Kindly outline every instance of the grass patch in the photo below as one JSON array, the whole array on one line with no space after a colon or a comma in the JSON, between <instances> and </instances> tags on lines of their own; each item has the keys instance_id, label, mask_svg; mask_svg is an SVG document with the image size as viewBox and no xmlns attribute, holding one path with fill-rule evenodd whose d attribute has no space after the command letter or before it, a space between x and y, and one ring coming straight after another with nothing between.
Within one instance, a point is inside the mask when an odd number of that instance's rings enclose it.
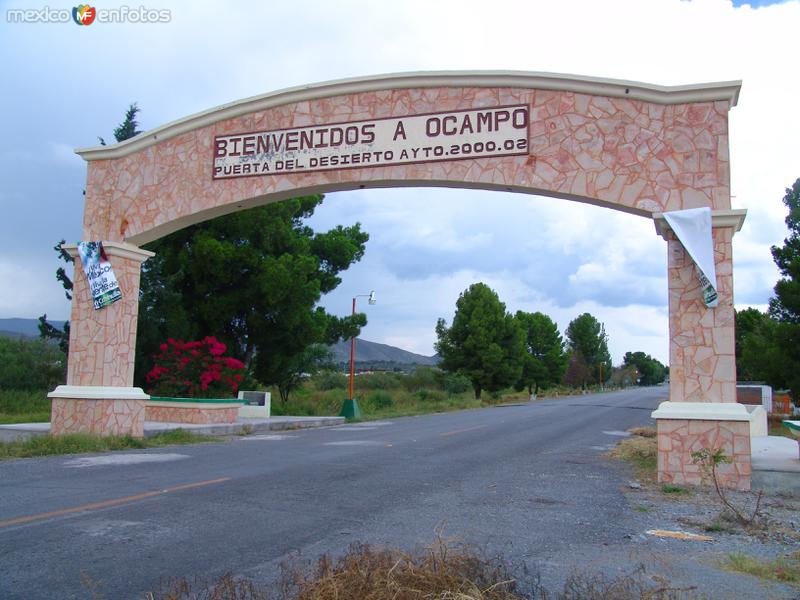
<instances>
[{"instance_id":1,"label":"grass patch","mask_svg":"<svg viewBox=\"0 0 800 600\"><path fill-rule=\"evenodd\" d=\"M484 392L481 400L476 400L470 382L461 376L447 373L435 368L419 367L412 372L404 373L384 371L357 375L354 384L354 397L358 402L363 421L472 409L509 403L529 402L527 391L519 392L509 388L495 394ZM306 416L337 416L348 393L349 378L341 372L324 371L305 380L297 390L293 390L287 403L283 403L276 389L272 388L272 413L277 416L287 415ZM545 390L540 390L539 398L552 397L561 397L580 392L562 385Z\"/></svg>"},{"instance_id":2,"label":"grass patch","mask_svg":"<svg viewBox=\"0 0 800 600\"><path fill-rule=\"evenodd\" d=\"M729 526L717 520L703 527L706 532L713 533L732 533L734 530Z\"/></svg>"},{"instance_id":3,"label":"grass patch","mask_svg":"<svg viewBox=\"0 0 800 600\"><path fill-rule=\"evenodd\" d=\"M20 413L12 414L0 412L0 424L38 423L49 422L50 418L50 411L49 409L45 412L38 412Z\"/></svg>"},{"instance_id":4,"label":"grass patch","mask_svg":"<svg viewBox=\"0 0 800 600\"><path fill-rule=\"evenodd\" d=\"M129 436L112 436L102 437L86 434L74 434L59 436L37 436L27 440L4 443L0 442L0 460L58 455L64 455L134 449L141 449L174 445L209 442L215 440L207 436L198 435L181 429L163 433L150 438L136 439Z\"/></svg>"},{"instance_id":5,"label":"grass patch","mask_svg":"<svg viewBox=\"0 0 800 600\"><path fill-rule=\"evenodd\" d=\"M0 424L7 424L37 422L48 422L50 418L51 401L47 396L48 391L0 390Z\"/></svg>"},{"instance_id":6,"label":"grass patch","mask_svg":"<svg viewBox=\"0 0 800 600\"><path fill-rule=\"evenodd\" d=\"M636 477L640 480L651 482L655 482L657 478L657 442L655 438L651 437L645 437L636 436L619 441L616 447L609 451L608 455L612 458L626 462L633 466Z\"/></svg>"},{"instance_id":7,"label":"grass patch","mask_svg":"<svg viewBox=\"0 0 800 600\"><path fill-rule=\"evenodd\" d=\"M477 408L488 405L474 398L471 392L450 395L439 390L424 389L413 391L402 389L387 389L385 390L366 390L355 394L362 413L361 420L374 420ZM337 416L347 395L347 390L315 390L308 386L293 394L285 405L279 399L272 402L272 414L279 416L283 415L300 416ZM279 398L274 393L273 398Z\"/></svg>"},{"instance_id":8,"label":"grass patch","mask_svg":"<svg viewBox=\"0 0 800 600\"><path fill-rule=\"evenodd\" d=\"M772 580L796 585L800 584L800 552L796 552L789 555L771 560L761 560L742 553L734 553L729 555L722 565L725 569L748 574L764 579Z\"/></svg>"},{"instance_id":9,"label":"grass patch","mask_svg":"<svg viewBox=\"0 0 800 600\"><path fill-rule=\"evenodd\" d=\"M672 484L664 484L661 488L662 493L667 494L681 495L685 494L689 494L689 490L684 487Z\"/></svg>"}]
</instances>

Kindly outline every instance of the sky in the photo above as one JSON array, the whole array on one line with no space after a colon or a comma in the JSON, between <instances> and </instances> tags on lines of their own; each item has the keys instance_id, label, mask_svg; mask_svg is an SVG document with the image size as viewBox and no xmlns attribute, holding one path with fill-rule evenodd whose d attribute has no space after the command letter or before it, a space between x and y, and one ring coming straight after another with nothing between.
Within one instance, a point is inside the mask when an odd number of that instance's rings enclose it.
<instances>
[{"instance_id":1,"label":"sky","mask_svg":"<svg viewBox=\"0 0 800 600\"><path fill-rule=\"evenodd\" d=\"M166 23L10 23L7 17L10 8L63 8L52 2L0 2L0 203L0 317L68 319L69 305L53 273L60 265L51 247L61 239L80 240L86 165L72 150L97 144L97 135L110 140L129 103L138 102L143 130L232 101L293 86L351 77L410 71L495 69L578 74L668 85L743 80L739 103L729 114L733 207L749 209L743 230L734 237L735 299L737 307L766 307L778 276L769 248L786 238L784 191L800 174L798 97L796 32L800 23L800 1L642 0L409 1L177 2L146 0L130 6L169 11ZM564 330L572 318L589 311L604 323L615 365L627 351L643 350L666 363L668 356L666 246L649 219L571 201L518 194L455 189L408 188L331 193L309 223L318 230L360 222L370 236L364 259L344 273L341 286L321 301L332 314L349 314L352 296L376 290L377 305L359 304L370 320L361 337L432 355L437 317L452 321L456 299L469 285L482 280L496 290L509 311L545 311ZM122 7L118 2L93 5L100 9Z\"/></svg>"}]
</instances>

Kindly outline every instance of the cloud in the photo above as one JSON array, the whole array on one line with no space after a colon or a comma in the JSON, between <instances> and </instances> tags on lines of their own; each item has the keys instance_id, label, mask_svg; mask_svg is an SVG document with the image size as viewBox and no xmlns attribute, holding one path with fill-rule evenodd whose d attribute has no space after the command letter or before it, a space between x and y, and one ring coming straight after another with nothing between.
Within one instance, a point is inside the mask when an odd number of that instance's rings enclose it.
<instances>
[{"instance_id":1,"label":"cloud","mask_svg":"<svg viewBox=\"0 0 800 600\"><path fill-rule=\"evenodd\" d=\"M66 166L78 168L85 168L86 163L81 157L76 154L73 147L66 143L50 141L48 145L50 155L55 162Z\"/></svg>"},{"instance_id":2,"label":"cloud","mask_svg":"<svg viewBox=\"0 0 800 600\"><path fill-rule=\"evenodd\" d=\"M70 310L69 304L65 299L63 288L53 275L48 279L40 277L42 266L23 259L18 261L3 257L0 261L0 291L0 314L3 318L18 317L32 318L47 313L49 319L63 320L67 318Z\"/></svg>"},{"instance_id":3,"label":"cloud","mask_svg":"<svg viewBox=\"0 0 800 600\"><path fill-rule=\"evenodd\" d=\"M451 324L458 296L474 282L484 282L497 292L509 312L520 310L545 312L555 320L563 333L570 321L584 312L590 312L605 324L610 340L610 349L615 362L621 362L625 351L642 349L666 362L669 345L664 332L668 330L666 307L632 304L614 307L586 299L573 303L558 302L535 288L515 274L502 270L480 271L468 268L459 269L447 274L409 280L399 278L380 264L379 255L368 251L364 259L344 274L342 286L322 299L322 304L330 312L341 315L350 313L352 294L362 294L374 289L377 293L377 304L370 306L358 304L357 309L367 314L368 325L361 334L366 339L393 344L391 340L403 340L402 348L429 356L434 350L436 320L441 317Z\"/></svg>"},{"instance_id":4,"label":"cloud","mask_svg":"<svg viewBox=\"0 0 800 600\"><path fill-rule=\"evenodd\" d=\"M34 156L33 152L22 149L7 149L0 152L0 158L4 162L8 161L11 162L24 162L32 160Z\"/></svg>"}]
</instances>

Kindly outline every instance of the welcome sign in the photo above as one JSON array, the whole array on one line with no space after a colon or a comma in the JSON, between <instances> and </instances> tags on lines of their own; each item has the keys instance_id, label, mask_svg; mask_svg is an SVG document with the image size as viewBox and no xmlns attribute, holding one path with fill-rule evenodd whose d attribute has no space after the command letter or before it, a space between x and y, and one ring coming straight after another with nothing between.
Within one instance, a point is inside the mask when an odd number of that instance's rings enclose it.
<instances>
[{"instance_id":1,"label":"welcome sign","mask_svg":"<svg viewBox=\"0 0 800 600\"><path fill-rule=\"evenodd\" d=\"M221 136L214 138L213 179L222 179L293 172L307 172L334 169L387 166L402 164L528 154L529 109L527 105L512 105L322 125Z\"/></svg>"},{"instance_id":2,"label":"welcome sign","mask_svg":"<svg viewBox=\"0 0 800 600\"><path fill-rule=\"evenodd\" d=\"M84 272L87 278L95 309L100 309L121 299L121 291L111 265L104 251L101 241L95 242L78 242L77 246Z\"/></svg>"}]
</instances>

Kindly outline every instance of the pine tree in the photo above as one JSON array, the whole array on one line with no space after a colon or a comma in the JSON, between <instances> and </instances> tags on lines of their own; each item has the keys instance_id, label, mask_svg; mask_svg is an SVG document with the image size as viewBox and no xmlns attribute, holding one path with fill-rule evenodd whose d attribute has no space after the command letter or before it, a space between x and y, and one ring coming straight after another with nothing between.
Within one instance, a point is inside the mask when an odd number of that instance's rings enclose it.
<instances>
[{"instance_id":1,"label":"pine tree","mask_svg":"<svg viewBox=\"0 0 800 600\"><path fill-rule=\"evenodd\" d=\"M522 374L515 387L518 391L527 388L529 394L538 394L540 387L545 388L562 380L567 364L567 356L564 349L564 342L558 330L557 324L548 316L540 312L529 313L521 311L517 311L515 318L523 332L526 350L524 360Z\"/></svg>"},{"instance_id":2,"label":"pine tree","mask_svg":"<svg viewBox=\"0 0 800 600\"><path fill-rule=\"evenodd\" d=\"M437 340L435 347L442 359L440 366L443 370L461 374L472 382L476 400L480 399L483 389L493 393L515 384L520 378L524 356L524 345L523 332L511 314L506 312L505 304L500 301L498 295L485 284L476 282L463 292L458 299L452 326L448 328L444 319L439 319L436 326Z\"/></svg>"},{"instance_id":3,"label":"pine tree","mask_svg":"<svg viewBox=\"0 0 800 600\"><path fill-rule=\"evenodd\" d=\"M791 188L787 188L783 201L790 211L785 220L791 234L785 239L782 247L773 246L771 250L775 262L783 278L778 281L774 289L776 295L770 302L770 314L780 322L787 323L800 324L800 178L795 181Z\"/></svg>"},{"instance_id":4,"label":"pine tree","mask_svg":"<svg viewBox=\"0 0 800 600\"><path fill-rule=\"evenodd\" d=\"M589 313L583 313L570 322L567 328L566 333L569 345L574 353L579 353L590 371L593 382L601 382L604 372L607 379L610 375L612 366L610 354L608 348L608 337L602 323Z\"/></svg>"}]
</instances>

